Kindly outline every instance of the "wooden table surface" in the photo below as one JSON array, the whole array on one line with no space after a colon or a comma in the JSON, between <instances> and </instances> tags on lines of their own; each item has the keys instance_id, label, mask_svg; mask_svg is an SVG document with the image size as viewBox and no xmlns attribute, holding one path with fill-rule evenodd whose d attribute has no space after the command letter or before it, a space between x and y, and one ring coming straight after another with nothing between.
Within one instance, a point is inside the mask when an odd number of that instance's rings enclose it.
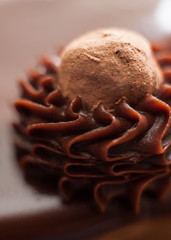
<instances>
[{"instance_id":1,"label":"wooden table surface","mask_svg":"<svg viewBox=\"0 0 171 240\"><path fill-rule=\"evenodd\" d=\"M153 220L147 219L149 220L138 221L116 230L110 231L99 236L97 237L89 239L92 240L170 240L171 238L171 218L169 215L168 217L152 219Z\"/></svg>"}]
</instances>

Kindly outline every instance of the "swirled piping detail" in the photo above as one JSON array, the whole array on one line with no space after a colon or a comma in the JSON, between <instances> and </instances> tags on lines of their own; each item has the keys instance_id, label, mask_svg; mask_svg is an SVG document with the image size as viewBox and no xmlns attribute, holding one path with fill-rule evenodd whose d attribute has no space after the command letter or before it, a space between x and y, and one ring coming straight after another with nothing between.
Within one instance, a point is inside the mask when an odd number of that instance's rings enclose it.
<instances>
[{"instance_id":1,"label":"swirled piping detail","mask_svg":"<svg viewBox=\"0 0 171 240\"><path fill-rule=\"evenodd\" d=\"M108 112L103 104L99 103L94 110L88 112L83 106L81 98L77 97L70 102L62 96L62 93L58 87L58 65L60 62L60 58L57 54L51 58L43 58L40 63L41 68L37 70L30 70L27 81L22 80L19 82L21 89L21 98L15 102L15 106L18 112L19 120L14 126L17 133L16 146L19 152L19 160L23 168L27 168L28 164L33 164L44 170L57 175L59 179L58 185L60 193L67 199L71 199L78 191L90 191L101 210L104 211L109 204L113 199L122 197L133 206L135 213L139 211L141 197L144 191L150 191L154 192L157 198L165 198L171 187L171 138L170 134L171 116L171 49L155 45L153 48L155 56L163 71L165 82L160 88L155 96L147 95L137 106L130 106L124 98L118 102L113 112Z\"/></svg>"}]
</instances>

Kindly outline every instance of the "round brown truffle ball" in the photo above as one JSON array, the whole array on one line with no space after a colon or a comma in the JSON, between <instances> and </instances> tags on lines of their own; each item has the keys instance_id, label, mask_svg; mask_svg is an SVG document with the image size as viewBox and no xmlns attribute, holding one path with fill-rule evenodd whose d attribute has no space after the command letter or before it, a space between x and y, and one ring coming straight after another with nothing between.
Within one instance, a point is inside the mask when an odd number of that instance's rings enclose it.
<instances>
[{"instance_id":1,"label":"round brown truffle ball","mask_svg":"<svg viewBox=\"0 0 171 240\"><path fill-rule=\"evenodd\" d=\"M72 41L66 46L61 55L61 64L59 68L59 83L64 95L70 100L77 96L82 98L83 105L89 109L94 108L100 101L104 103L105 108L109 110L114 108L115 104L122 98L125 97L129 104L137 104L147 93L154 94L156 90L163 80L163 77L159 67L154 59L149 42L141 35L132 31L121 29L111 28L109 29L103 29L94 31L84 35Z\"/></svg>"}]
</instances>

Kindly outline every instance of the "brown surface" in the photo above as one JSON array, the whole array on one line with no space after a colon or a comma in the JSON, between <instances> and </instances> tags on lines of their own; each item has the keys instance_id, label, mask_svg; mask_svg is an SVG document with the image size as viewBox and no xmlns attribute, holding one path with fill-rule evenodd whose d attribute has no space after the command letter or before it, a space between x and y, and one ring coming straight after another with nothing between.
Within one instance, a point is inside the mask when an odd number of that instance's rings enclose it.
<instances>
[{"instance_id":1,"label":"brown surface","mask_svg":"<svg viewBox=\"0 0 171 240\"><path fill-rule=\"evenodd\" d=\"M112 231L110 231L107 233L94 238L89 239L91 240L140 240L149 240L153 239L158 240L164 239L165 240L170 240L171 234L170 227L171 223L171 219L170 217L166 217L166 218L157 219L142 221L137 221L139 222L133 224L129 224L128 226Z\"/></svg>"}]
</instances>

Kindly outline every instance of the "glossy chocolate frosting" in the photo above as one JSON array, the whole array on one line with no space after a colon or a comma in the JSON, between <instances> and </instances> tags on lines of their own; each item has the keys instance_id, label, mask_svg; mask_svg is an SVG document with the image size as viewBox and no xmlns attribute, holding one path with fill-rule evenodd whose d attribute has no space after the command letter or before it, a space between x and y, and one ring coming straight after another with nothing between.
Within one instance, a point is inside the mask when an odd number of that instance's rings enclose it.
<instances>
[{"instance_id":1,"label":"glossy chocolate frosting","mask_svg":"<svg viewBox=\"0 0 171 240\"><path fill-rule=\"evenodd\" d=\"M20 81L21 91L21 98L15 104L17 110L19 114L19 121L14 125L17 133L16 145L20 164L26 169L29 165L34 165L43 170L45 174L56 176L58 180L59 192L67 199L71 199L77 196L83 192L92 195L102 211L116 198L121 198L125 204L131 204L137 213L139 209L141 197L143 193L152 194L159 198L165 198L170 188L171 173L170 134L171 114L170 110L171 96L171 74L170 70L171 66L171 53L169 48L165 49L154 46L153 48L157 59L162 69L166 81L161 86L155 96L148 94L135 106L129 105L125 99L118 102L114 110L109 113L101 102L94 110L89 111L84 108L81 97L74 98L71 102L63 96L58 86L58 71L60 60L60 55L56 54L50 58L44 58L39 65L38 69L30 71L28 75L28 80L24 80Z\"/></svg>"}]
</instances>

